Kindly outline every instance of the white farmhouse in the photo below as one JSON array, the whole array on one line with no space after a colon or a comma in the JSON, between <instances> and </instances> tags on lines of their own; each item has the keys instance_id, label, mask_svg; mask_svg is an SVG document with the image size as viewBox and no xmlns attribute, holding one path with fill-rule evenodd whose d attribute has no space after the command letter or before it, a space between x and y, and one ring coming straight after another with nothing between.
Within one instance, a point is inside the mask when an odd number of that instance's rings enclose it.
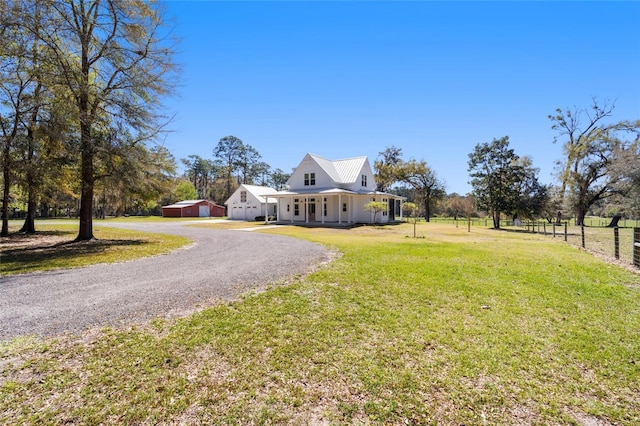
<instances>
[{"instance_id":1,"label":"white farmhouse","mask_svg":"<svg viewBox=\"0 0 640 426\"><path fill-rule=\"evenodd\" d=\"M228 219L243 220L254 220L259 216L275 216L277 200L270 196L278 192L274 189L269 187L252 185L242 184L236 190L224 203L227 207L227 213Z\"/></svg>"},{"instance_id":2,"label":"white farmhouse","mask_svg":"<svg viewBox=\"0 0 640 426\"><path fill-rule=\"evenodd\" d=\"M277 217L279 223L336 224L375 223L387 223L402 219L402 202L405 198L395 195L376 191L376 185L370 164L366 156L332 161L313 154L308 153L292 174L287 183L287 190L270 194L271 198L277 199ZM387 204L387 209L376 214L366 209L365 205L371 201L383 202Z\"/></svg>"}]
</instances>

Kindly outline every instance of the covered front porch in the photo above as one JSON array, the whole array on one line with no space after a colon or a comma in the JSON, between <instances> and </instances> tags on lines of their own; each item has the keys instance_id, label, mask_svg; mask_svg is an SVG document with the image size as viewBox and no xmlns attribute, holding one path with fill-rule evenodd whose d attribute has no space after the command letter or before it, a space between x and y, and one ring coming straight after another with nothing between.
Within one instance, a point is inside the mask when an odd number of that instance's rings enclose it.
<instances>
[{"instance_id":1,"label":"covered front porch","mask_svg":"<svg viewBox=\"0 0 640 426\"><path fill-rule=\"evenodd\" d=\"M391 194L376 192L359 193L339 188L331 188L312 192L284 191L269 195L277 200L277 212L278 222L283 223L350 225L360 223L386 223L402 219L402 204L403 198ZM366 210L365 205L371 201L387 202L387 209L377 213Z\"/></svg>"}]
</instances>

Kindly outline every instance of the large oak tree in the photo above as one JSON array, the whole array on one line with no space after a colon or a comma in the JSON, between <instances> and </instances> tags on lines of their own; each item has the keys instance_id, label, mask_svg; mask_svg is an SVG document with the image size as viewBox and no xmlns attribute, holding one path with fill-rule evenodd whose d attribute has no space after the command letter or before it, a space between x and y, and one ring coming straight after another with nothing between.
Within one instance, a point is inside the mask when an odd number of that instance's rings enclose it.
<instances>
[{"instance_id":1,"label":"large oak tree","mask_svg":"<svg viewBox=\"0 0 640 426\"><path fill-rule=\"evenodd\" d=\"M625 176L615 171L617 158L626 158L624 152L631 149L640 132L640 120L609 123L605 120L612 115L615 106L607 102L600 103L594 99L591 108L557 109L555 114L549 116L553 127L558 133L554 141L563 140L564 158L561 162L562 170L560 174L561 188L560 197L568 201L576 216L576 225L581 225L590 207L596 203L621 193L620 182Z\"/></svg>"},{"instance_id":2,"label":"large oak tree","mask_svg":"<svg viewBox=\"0 0 640 426\"><path fill-rule=\"evenodd\" d=\"M56 71L56 83L68 90L78 130L77 147L80 157L80 225L77 240L93 239L94 190L96 181L100 177L97 163L125 145L143 144L154 139L167 121L160 113L161 98L173 90L176 67L173 61L173 41L168 40L162 9L154 1L132 0L128 1L110 0L52 0L44 3L49 7L38 36L50 51Z\"/></svg>"}]
</instances>

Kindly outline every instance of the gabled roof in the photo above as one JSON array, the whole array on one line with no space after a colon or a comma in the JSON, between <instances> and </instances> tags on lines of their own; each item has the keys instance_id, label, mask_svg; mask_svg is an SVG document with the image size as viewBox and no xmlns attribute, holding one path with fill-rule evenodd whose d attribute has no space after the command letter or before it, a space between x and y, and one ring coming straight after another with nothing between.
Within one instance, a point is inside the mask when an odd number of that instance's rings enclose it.
<instances>
[{"instance_id":1,"label":"gabled roof","mask_svg":"<svg viewBox=\"0 0 640 426\"><path fill-rule=\"evenodd\" d=\"M243 184L242 186L249 192L254 196L261 202L275 202L275 200L267 200L269 194L273 194L278 191L270 187L253 185Z\"/></svg>"},{"instance_id":2,"label":"gabled roof","mask_svg":"<svg viewBox=\"0 0 640 426\"><path fill-rule=\"evenodd\" d=\"M199 203L204 202L215 205L216 204L211 201L202 199L198 200L184 200L170 205L164 206L162 207L165 208L178 208L189 207L195 205Z\"/></svg>"},{"instance_id":3,"label":"gabled roof","mask_svg":"<svg viewBox=\"0 0 640 426\"><path fill-rule=\"evenodd\" d=\"M329 160L314 154L309 153L308 155L327 173L334 182L343 184L347 184L356 182L365 163L368 161L366 156L337 160Z\"/></svg>"}]
</instances>

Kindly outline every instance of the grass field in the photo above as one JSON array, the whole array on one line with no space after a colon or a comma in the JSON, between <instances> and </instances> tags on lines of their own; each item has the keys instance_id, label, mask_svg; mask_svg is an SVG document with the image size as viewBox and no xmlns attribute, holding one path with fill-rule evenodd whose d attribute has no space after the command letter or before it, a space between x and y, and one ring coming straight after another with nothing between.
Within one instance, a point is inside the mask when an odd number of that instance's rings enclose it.
<instances>
[{"instance_id":1,"label":"grass field","mask_svg":"<svg viewBox=\"0 0 640 426\"><path fill-rule=\"evenodd\" d=\"M97 330L83 335L44 340L20 338L0 345L0 423L35 424L494 424L574 424L593 425L640 424L640 275L606 263L565 243L533 234L420 223L416 239L411 225L335 229L280 227L263 231L289 235L325 244L342 254L332 263L285 286L274 284L266 291L249 295L236 302L218 305L180 320L158 320L127 330Z\"/></svg>"}]
</instances>

